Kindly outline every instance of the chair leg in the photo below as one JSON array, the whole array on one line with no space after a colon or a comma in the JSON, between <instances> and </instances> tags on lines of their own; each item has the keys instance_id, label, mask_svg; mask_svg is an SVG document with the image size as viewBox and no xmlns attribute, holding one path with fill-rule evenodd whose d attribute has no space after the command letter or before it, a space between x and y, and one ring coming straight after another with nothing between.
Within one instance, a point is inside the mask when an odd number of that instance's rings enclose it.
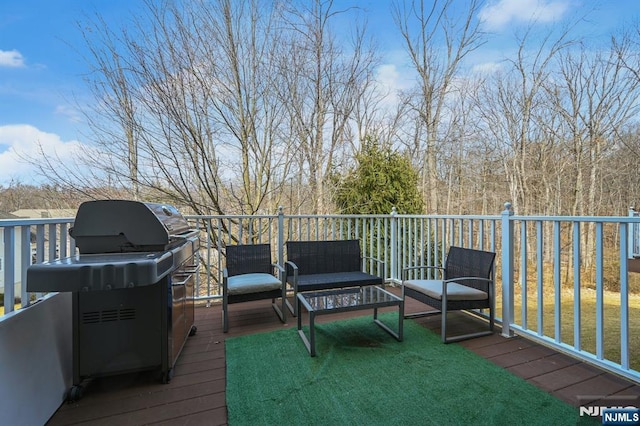
<instances>
[{"instance_id":1,"label":"chair leg","mask_svg":"<svg viewBox=\"0 0 640 426\"><path fill-rule=\"evenodd\" d=\"M494 310L490 309L489 322L489 329L484 331L480 331L466 334L447 337L443 334L443 339L444 343L451 343L469 339L473 338L486 336L494 334L494 323L495 323L493 311Z\"/></svg>"},{"instance_id":2,"label":"chair leg","mask_svg":"<svg viewBox=\"0 0 640 426\"><path fill-rule=\"evenodd\" d=\"M287 292L286 287L286 283L283 287L283 289L281 299L281 305L280 309L281 313L281 319L283 323L286 323L286 294Z\"/></svg>"},{"instance_id":3,"label":"chair leg","mask_svg":"<svg viewBox=\"0 0 640 426\"><path fill-rule=\"evenodd\" d=\"M439 310L427 310L429 311L424 311L412 313L405 313L404 315L404 319L415 319L439 314L442 312ZM402 289L402 299L405 300L407 296L405 294L405 288L403 284Z\"/></svg>"},{"instance_id":4,"label":"chair leg","mask_svg":"<svg viewBox=\"0 0 640 426\"><path fill-rule=\"evenodd\" d=\"M495 319L494 316L494 308L492 307L490 307L489 318L489 328L492 333L494 330Z\"/></svg>"},{"instance_id":5,"label":"chair leg","mask_svg":"<svg viewBox=\"0 0 640 426\"><path fill-rule=\"evenodd\" d=\"M441 310L427 310L429 311L424 311L420 312L412 313L405 314L404 317L406 319L414 319L431 316L441 314Z\"/></svg>"},{"instance_id":6,"label":"chair leg","mask_svg":"<svg viewBox=\"0 0 640 426\"><path fill-rule=\"evenodd\" d=\"M280 307L276 302L276 298L272 299L272 306L275 311L280 319L282 323L286 323L286 311L284 308L285 306L283 301L282 304L282 310Z\"/></svg>"},{"instance_id":7,"label":"chair leg","mask_svg":"<svg viewBox=\"0 0 640 426\"><path fill-rule=\"evenodd\" d=\"M223 297L223 332L226 333L228 332L228 302L226 294L224 294Z\"/></svg>"},{"instance_id":8,"label":"chair leg","mask_svg":"<svg viewBox=\"0 0 640 426\"><path fill-rule=\"evenodd\" d=\"M447 329L446 325L447 311L446 304L443 303L443 305L441 311L441 338L443 343L447 343L446 330Z\"/></svg>"},{"instance_id":9,"label":"chair leg","mask_svg":"<svg viewBox=\"0 0 640 426\"><path fill-rule=\"evenodd\" d=\"M485 336L493 334L495 320L494 313L494 309L490 307L489 318L489 330L460 335L458 335L447 337L447 317L448 313L446 300L446 296L441 303L441 310L433 310L415 313L404 314L404 319L412 319L441 314L441 339L443 343L450 343L477 337ZM417 299L418 300L426 304L425 300ZM403 298L407 297L404 293L404 287L403 290Z\"/></svg>"},{"instance_id":10,"label":"chair leg","mask_svg":"<svg viewBox=\"0 0 640 426\"><path fill-rule=\"evenodd\" d=\"M285 299L290 312L291 312L294 317L297 317L298 314L297 309L297 291L295 287L294 286L293 293L293 304L287 299Z\"/></svg>"}]
</instances>

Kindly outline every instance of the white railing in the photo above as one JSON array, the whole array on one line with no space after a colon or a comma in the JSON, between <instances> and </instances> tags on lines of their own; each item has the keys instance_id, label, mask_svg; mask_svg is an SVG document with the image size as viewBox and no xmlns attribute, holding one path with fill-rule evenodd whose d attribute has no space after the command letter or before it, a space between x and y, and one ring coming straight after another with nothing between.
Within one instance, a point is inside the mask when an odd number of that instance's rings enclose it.
<instances>
[{"instance_id":1,"label":"white railing","mask_svg":"<svg viewBox=\"0 0 640 426\"><path fill-rule=\"evenodd\" d=\"M503 334L515 332L637 381L640 381L640 359L632 360L631 355L637 356L640 347L631 347L631 330L640 331L640 317L639 274L628 272L630 229L636 227L640 218L632 217L514 216L508 209L503 214L502 290ZM636 293L631 293L632 283Z\"/></svg>"},{"instance_id":2,"label":"white railing","mask_svg":"<svg viewBox=\"0 0 640 426\"><path fill-rule=\"evenodd\" d=\"M360 239L363 256L382 260L385 264L385 281L399 284L402 270L405 266L420 264L442 264L449 245L458 245L496 251L500 216L449 215L445 216L401 215L394 212L386 215L287 215L281 211L276 215L186 216L201 232L201 259L205 272L200 285L200 299L215 299L221 297L220 286L224 265L223 250L227 244L250 243L271 243L278 263L283 263L286 241L345 239ZM364 264L372 272L375 264Z\"/></svg>"},{"instance_id":3,"label":"white railing","mask_svg":"<svg viewBox=\"0 0 640 426\"><path fill-rule=\"evenodd\" d=\"M640 359L632 357L640 348L632 346L631 330L640 330L640 298L629 289L640 290L640 274L627 272L627 260L633 253L631 240L636 241L640 218L636 215L618 217L516 216L508 204L503 212L495 216L463 215L402 215L395 212L385 215L286 215L282 210L272 215L186 216L201 232L200 260L203 267L197 283L197 298L207 304L221 297L219 285L224 265L224 246L235 243L271 243L278 263L284 262L286 241L358 238L361 242L363 256L378 258L385 262L385 278L388 283L399 285L402 269L410 265L443 264L448 247L455 245L497 252L495 271L498 309L496 315L502 326L503 334L509 336L517 333L639 382ZM29 264L75 253L75 243L66 235L72 219L46 219L48 220L0 221L0 235L4 233L4 282L23 283ZM11 300L20 293L23 307L30 302L24 286L12 293L11 286L5 286L5 309L12 310ZM35 231L35 243L25 244L30 234Z\"/></svg>"},{"instance_id":4,"label":"white railing","mask_svg":"<svg viewBox=\"0 0 640 426\"><path fill-rule=\"evenodd\" d=\"M26 272L29 265L59 258L63 258L76 253L75 240L68 235L68 230L73 223L74 218L59 218L55 219L18 219L0 220L0 293L4 293L4 314L14 311L14 301L19 300L18 306L23 307L28 306L33 300L42 294L28 294L26 290Z\"/></svg>"}]
</instances>

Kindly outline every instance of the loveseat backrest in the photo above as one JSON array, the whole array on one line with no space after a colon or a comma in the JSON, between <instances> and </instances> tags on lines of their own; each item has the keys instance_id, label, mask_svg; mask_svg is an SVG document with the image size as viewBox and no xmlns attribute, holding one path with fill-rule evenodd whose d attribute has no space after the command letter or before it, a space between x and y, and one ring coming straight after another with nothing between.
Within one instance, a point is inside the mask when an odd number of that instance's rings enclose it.
<instances>
[{"instance_id":1,"label":"loveseat backrest","mask_svg":"<svg viewBox=\"0 0 640 426\"><path fill-rule=\"evenodd\" d=\"M362 261L359 240L330 240L328 241L290 241L286 243L287 260L295 263L299 270L299 274L304 275L337 272L350 272L362 270Z\"/></svg>"},{"instance_id":2,"label":"loveseat backrest","mask_svg":"<svg viewBox=\"0 0 640 426\"><path fill-rule=\"evenodd\" d=\"M228 245L226 248L226 268L230 276L252 273L273 273L272 256L270 244L248 244L246 245Z\"/></svg>"},{"instance_id":3,"label":"loveseat backrest","mask_svg":"<svg viewBox=\"0 0 640 426\"><path fill-rule=\"evenodd\" d=\"M448 253L445 264L445 279L451 279L461 277L479 277L488 279L492 279L493 273L493 268L495 257L495 253L473 249L451 246ZM484 291L488 291L488 283L483 281L465 280L460 283Z\"/></svg>"}]
</instances>

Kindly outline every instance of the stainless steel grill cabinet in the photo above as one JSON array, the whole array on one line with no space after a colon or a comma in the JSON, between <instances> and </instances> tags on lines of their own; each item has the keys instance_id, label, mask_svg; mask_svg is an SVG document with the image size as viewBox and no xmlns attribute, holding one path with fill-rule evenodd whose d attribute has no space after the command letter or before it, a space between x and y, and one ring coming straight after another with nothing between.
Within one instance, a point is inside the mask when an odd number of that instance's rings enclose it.
<instances>
[{"instance_id":1,"label":"stainless steel grill cabinet","mask_svg":"<svg viewBox=\"0 0 640 426\"><path fill-rule=\"evenodd\" d=\"M79 399L88 381L96 377L145 370L159 369L161 381L170 382L174 365L188 336L195 334L194 315L194 284L198 269L196 253L199 247L198 233L188 223L174 206L123 200L100 200L82 203L69 234L75 240L79 255L32 265L27 269L27 291L32 292L73 292L73 385L67 394L70 401Z\"/></svg>"}]
</instances>

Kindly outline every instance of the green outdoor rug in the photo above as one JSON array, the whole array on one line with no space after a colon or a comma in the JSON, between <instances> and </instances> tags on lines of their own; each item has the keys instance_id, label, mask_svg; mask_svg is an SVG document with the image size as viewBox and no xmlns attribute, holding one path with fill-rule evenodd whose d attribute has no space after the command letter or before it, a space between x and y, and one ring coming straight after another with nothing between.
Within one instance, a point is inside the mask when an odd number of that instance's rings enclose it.
<instances>
[{"instance_id":1,"label":"green outdoor rug","mask_svg":"<svg viewBox=\"0 0 640 426\"><path fill-rule=\"evenodd\" d=\"M397 341L373 323L371 315L316 325L317 356L311 359L295 328L226 339L227 387L226 393L229 425L443 425L451 424L470 425L558 425L593 424L592 419L579 416L578 410L457 344L444 345L437 335L411 320L405 320L404 342ZM386 314L380 317L393 327L397 323L397 314Z\"/></svg>"}]
</instances>

